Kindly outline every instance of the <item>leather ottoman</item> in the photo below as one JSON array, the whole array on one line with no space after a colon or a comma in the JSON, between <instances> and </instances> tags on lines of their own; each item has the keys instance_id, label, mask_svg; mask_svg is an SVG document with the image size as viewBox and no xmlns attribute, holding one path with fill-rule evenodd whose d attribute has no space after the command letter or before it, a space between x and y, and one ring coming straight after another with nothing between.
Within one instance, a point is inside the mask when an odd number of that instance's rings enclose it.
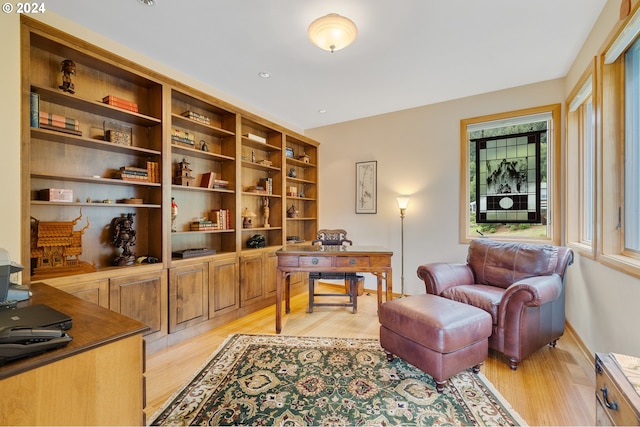
<instances>
[{"instance_id":1,"label":"leather ottoman","mask_svg":"<svg viewBox=\"0 0 640 427\"><path fill-rule=\"evenodd\" d=\"M484 310L465 304L430 294L424 294L395 299L384 303L379 307L380 335L380 342L387 354L388 362L396 355L435 378L437 392L442 392L447 381L450 377L464 370L472 367L475 373L479 372L480 365L488 357L488 338L492 332L492 317Z\"/></svg>"}]
</instances>

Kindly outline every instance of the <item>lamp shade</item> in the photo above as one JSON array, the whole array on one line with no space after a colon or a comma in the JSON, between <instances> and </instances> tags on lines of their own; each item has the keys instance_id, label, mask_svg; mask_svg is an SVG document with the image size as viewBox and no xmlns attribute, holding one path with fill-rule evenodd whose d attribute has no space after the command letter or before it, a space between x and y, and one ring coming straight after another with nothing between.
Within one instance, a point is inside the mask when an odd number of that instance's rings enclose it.
<instances>
[{"instance_id":1,"label":"lamp shade","mask_svg":"<svg viewBox=\"0 0 640 427\"><path fill-rule=\"evenodd\" d=\"M357 28L353 21L338 14L332 13L315 20L308 26L308 36L313 43L322 49L332 52L342 49L352 43L355 39L357 35Z\"/></svg>"},{"instance_id":2,"label":"lamp shade","mask_svg":"<svg viewBox=\"0 0 640 427\"><path fill-rule=\"evenodd\" d=\"M396 198L399 209L403 210L407 208L410 200L410 197L408 196L399 196Z\"/></svg>"}]
</instances>

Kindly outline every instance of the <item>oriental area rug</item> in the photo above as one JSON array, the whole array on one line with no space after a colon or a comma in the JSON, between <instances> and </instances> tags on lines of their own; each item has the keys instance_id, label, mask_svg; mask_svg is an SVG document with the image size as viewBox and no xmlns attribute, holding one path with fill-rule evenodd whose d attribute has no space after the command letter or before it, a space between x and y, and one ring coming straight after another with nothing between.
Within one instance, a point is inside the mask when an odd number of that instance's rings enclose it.
<instances>
[{"instance_id":1,"label":"oriental area rug","mask_svg":"<svg viewBox=\"0 0 640 427\"><path fill-rule=\"evenodd\" d=\"M348 426L410 426L463 425L476 426L527 425L483 375L465 371L450 379L443 393L436 392L434 379L428 375L397 357L389 363L378 340L301 337L274 335L235 335L228 337L187 385L170 398L151 418L151 425Z\"/></svg>"}]
</instances>

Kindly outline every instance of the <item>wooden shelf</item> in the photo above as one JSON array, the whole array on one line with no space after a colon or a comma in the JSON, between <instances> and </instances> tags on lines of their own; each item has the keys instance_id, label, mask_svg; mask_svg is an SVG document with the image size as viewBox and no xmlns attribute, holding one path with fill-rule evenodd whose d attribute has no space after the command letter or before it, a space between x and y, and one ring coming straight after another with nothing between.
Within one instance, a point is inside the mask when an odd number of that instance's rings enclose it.
<instances>
[{"instance_id":1,"label":"wooden shelf","mask_svg":"<svg viewBox=\"0 0 640 427\"><path fill-rule=\"evenodd\" d=\"M59 90L32 85L31 90L39 95L41 100L67 106L67 107L84 111L111 119L148 127L157 125L162 123L161 119L156 118L118 108L96 100L83 99Z\"/></svg>"}]
</instances>

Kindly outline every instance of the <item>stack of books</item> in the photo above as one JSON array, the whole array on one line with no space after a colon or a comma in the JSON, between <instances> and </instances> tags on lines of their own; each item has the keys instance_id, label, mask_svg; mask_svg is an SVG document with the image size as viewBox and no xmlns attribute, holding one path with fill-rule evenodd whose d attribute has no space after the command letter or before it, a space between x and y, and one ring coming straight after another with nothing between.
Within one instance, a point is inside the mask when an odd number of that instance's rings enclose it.
<instances>
[{"instance_id":1,"label":"stack of books","mask_svg":"<svg viewBox=\"0 0 640 427\"><path fill-rule=\"evenodd\" d=\"M148 170L147 169L131 166L123 166L117 174L117 178L127 181L149 182Z\"/></svg>"},{"instance_id":2,"label":"stack of books","mask_svg":"<svg viewBox=\"0 0 640 427\"><path fill-rule=\"evenodd\" d=\"M110 95L107 95L102 99L103 103L119 108L133 112L138 112L138 104L132 101L124 99Z\"/></svg>"},{"instance_id":3,"label":"stack of books","mask_svg":"<svg viewBox=\"0 0 640 427\"><path fill-rule=\"evenodd\" d=\"M216 230L218 229L216 223L215 225L212 221L206 220L201 220L197 221L193 221L190 225L190 230L193 231L207 231Z\"/></svg>"},{"instance_id":4,"label":"stack of books","mask_svg":"<svg viewBox=\"0 0 640 427\"><path fill-rule=\"evenodd\" d=\"M58 131L73 134L79 136L83 135L79 130L79 124L78 120L60 115L46 112L41 110L39 113L39 127L45 129Z\"/></svg>"},{"instance_id":5,"label":"stack of books","mask_svg":"<svg viewBox=\"0 0 640 427\"><path fill-rule=\"evenodd\" d=\"M195 134L173 128L175 129L172 129L171 140L175 143L179 145L184 145L190 148L195 148Z\"/></svg>"},{"instance_id":6,"label":"stack of books","mask_svg":"<svg viewBox=\"0 0 640 427\"><path fill-rule=\"evenodd\" d=\"M287 189L286 195L290 197L296 197L298 196L297 187L293 186L288 186Z\"/></svg>"},{"instance_id":7,"label":"stack of books","mask_svg":"<svg viewBox=\"0 0 640 427\"><path fill-rule=\"evenodd\" d=\"M183 113L181 115L190 119L203 124L210 125L210 119L207 117L199 113L191 111L187 111Z\"/></svg>"},{"instance_id":8,"label":"stack of books","mask_svg":"<svg viewBox=\"0 0 640 427\"><path fill-rule=\"evenodd\" d=\"M218 230L226 230L231 229L231 214L229 209L214 209L210 211L209 219L216 225Z\"/></svg>"},{"instance_id":9,"label":"stack of books","mask_svg":"<svg viewBox=\"0 0 640 427\"><path fill-rule=\"evenodd\" d=\"M214 179L213 182L213 188L218 189L228 189L229 185L229 181L224 180L220 179Z\"/></svg>"}]
</instances>

